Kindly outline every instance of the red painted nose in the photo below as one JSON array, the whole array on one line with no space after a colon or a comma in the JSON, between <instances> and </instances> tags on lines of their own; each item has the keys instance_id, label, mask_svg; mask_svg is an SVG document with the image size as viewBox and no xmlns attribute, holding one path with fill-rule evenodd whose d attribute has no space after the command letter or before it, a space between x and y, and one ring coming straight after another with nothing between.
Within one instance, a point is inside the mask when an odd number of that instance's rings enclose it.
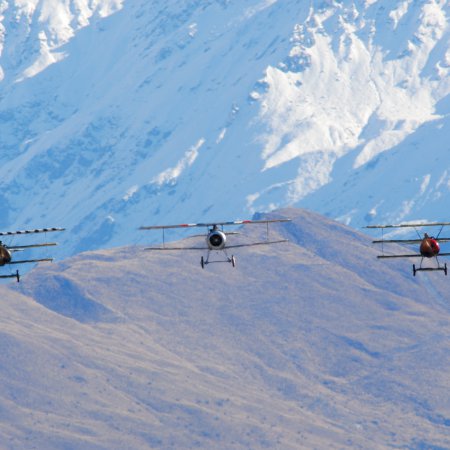
<instances>
[{"instance_id":1,"label":"red painted nose","mask_svg":"<svg viewBox=\"0 0 450 450\"><path fill-rule=\"evenodd\" d=\"M436 255L439 253L440 249L439 243L434 239L430 239L430 244L433 251Z\"/></svg>"}]
</instances>

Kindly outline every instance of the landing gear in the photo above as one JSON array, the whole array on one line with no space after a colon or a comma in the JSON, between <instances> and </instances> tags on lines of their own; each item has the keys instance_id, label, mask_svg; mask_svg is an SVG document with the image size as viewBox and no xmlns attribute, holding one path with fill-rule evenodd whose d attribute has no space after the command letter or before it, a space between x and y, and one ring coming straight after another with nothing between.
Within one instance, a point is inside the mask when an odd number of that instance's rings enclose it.
<instances>
[{"instance_id":1,"label":"landing gear","mask_svg":"<svg viewBox=\"0 0 450 450\"><path fill-rule=\"evenodd\" d=\"M234 255L232 255L230 261L232 265L232 267L236 267L236 257L235 259Z\"/></svg>"},{"instance_id":2,"label":"landing gear","mask_svg":"<svg viewBox=\"0 0 450 450\"><path fill-rule=\"evenodd\" d=\"M0 275L0 279L5 279L16 278L17 282L20 282L20 275L18 270L16 270L16 273L13 273L9 275Z\"/></svg>"},{"instance_id":3,"label":"landing gear","mask_svg":"<svg viewBox=\"0 0 450 450\"><path fill-rule=\"evenodd\" d=\"M418 268L417 268L415 264L413 264L413 275L416 276L416 273L420 271L426 272L431 271L443 271L446 276L448 275L448 270L446 262L444 265L440 265L436 257L437 262L437 266L435 267L422 267L422 262Z\"/></svg>"},{"instance_id":4,"label":"landing gear","mask_svg":"<svg viewBox=\"0 0 450 450\"><path fill-rule=\"evenodd\" d=\"M230 258L225 251L224 252L226 257L225 259L215 260L209 260L209 255L210 257L209 251L206 257L206 258L202 256L200 260L200 264L202 269L204 269L206 265L213 263L231 263L232 267L236 267L236 258L233 254Z\"/></svg>"}]
</instances>

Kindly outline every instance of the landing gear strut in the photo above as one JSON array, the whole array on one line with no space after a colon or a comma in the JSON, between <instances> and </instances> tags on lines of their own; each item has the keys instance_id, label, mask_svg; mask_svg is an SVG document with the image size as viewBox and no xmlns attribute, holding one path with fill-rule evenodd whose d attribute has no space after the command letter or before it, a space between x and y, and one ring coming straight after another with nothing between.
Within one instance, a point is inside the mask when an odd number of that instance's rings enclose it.
<instances>
[{"instance_id":1,"label":"landing gear strut","mask_svg":"<svg viewBox=\"0 0 450 450\"><path fill-rule=\"evenodd\" d=\"M222 260L214 260L210 261L209 258L210 254L207 255L206 259L202 256L201 255L200 264L202 269L204 269L207 264L216 263L222 263L226 262L231 263L232 267L236 267L236 258L233 254L230 258L223 249L224 254L225 252L226 259Z\"/></svg>"}]
</instances>

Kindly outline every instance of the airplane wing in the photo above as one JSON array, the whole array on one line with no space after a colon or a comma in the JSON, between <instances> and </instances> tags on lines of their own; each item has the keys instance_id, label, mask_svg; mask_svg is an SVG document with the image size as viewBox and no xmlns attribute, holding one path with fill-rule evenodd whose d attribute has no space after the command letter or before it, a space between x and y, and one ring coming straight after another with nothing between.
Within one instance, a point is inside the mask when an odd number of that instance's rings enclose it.
<instances>
[{"instance_id":1,"label":"airplane wing","mask_svg":"<svg viewBox=\"0 0 450 450\"><path fill-rule=\"evenodd\" d=\"M150 247L144 248L144 250L157 251L170 251L193 250L199 250L204 251L208 250L208 247L204 246L205 247Z\"/></svg>"},{"instance_id":2,"label":"airplane wing","mask_svg":"<svg viewBox=\"0 0 450 450\"><path fill-rule=\"evenodd\" d=\"M202 227L224 226L227 225L236 225L259 224L264 224L280 222L290 222L292 219L273 219L269 220L242 220L222 222L193 223L191 224L166 225L146 226L142 226L138 229L143 230L166 229L173 228L179 228Z\"/></svg>"},{"instance_id":3,"label":"airplane wing","mask_svg":"<svg viewBox=\"0 0 450 450\"><path fill-rule=\"evenodd\" d=\"M8 265L13 264L33 263L38 262L51 262L54 260L51 258L42 258L44 259L40 259L24 260L14 261L14 260L9 262Z\"/></svg>"},{"instance_id":4,"label":"airplane wing","mask_svg":"<svg viewBox=\"0 0 450 450\"><path fill-rule=\"evenodd\" d=\"M203 238L207 237L207 233L203 233L201 234L196 234L185 237L184 239ZM233 232L227 231L223 231L223 232L226 236L235 235L240 235L243 233L232 231Z\"/></svg>"},{"instance_id":5,"label":"airplane wing","mask_svg":"<svg viewBox=\"0 0 450 450\"><path fill-rule=\"evenodd\" d=\"M380 259L395 258L404 258L417 257L421 257L423 256L419 253L415 254L411 254L397 255L379 255L376 257Z\"/></svg>"},{"instance_id":6,"label":"airplane wing","mask_svg":"<svg viewBox=\"0 0 450 450\"><path fill-rule=\"evenodd\" d=\"M44 229L25 230L9 232L0 232L0 236L8 236L13 235L30 234L43 233L52 232L63 231L66 229L64 228L42 228Z\"/></svg>"},{"instance_id":7,"label":"airplane wing","mask_svg":"<svg viewBox=\"0 0 450 450\"><path fill-rule=\"evenodd\" d=\"M23 245L15 246L7 246L8 251L9 250L16 251L24 250L30 248L34 248L51 246L55 246L58 244L56 243L44 243L40 244Z\"/></svg>"},{"instance_id":8,"label":"airplane wing","mask_svg":"<svg viewBox=\"0 0 450 450\"><path fill-rule=\"evenodd\" d=\"M16 274L4 275L0 275L0 279L17 278L19 277L19 275L16 271Z\"/></svg>"},{"instance_id":9,"label":"airplane wing","mask_svg":"<svg viewBox=\"0 0 450 450\"><path fill-rule=\"evenodd\" d=\"M245 244L228 245L227 244L226 249L233 248L248 247L261 245L265 245L276 244L281 243L288 242L287 238L282 240L270 241L264 241L251 243Z\"/></svg>"},{"instance_id":10,"label":"airplane wing","mask_svg":"<svg viewBox=\"0 0 450 450\"><path fill-rule=\"evenodd\" d=\"M410 223L391 225L371 225L364 227L367 228L371 229L390 228L401 228L410 227L414 228L432 226L450 226L450 222L437 222L433 223Z\"/></svg>"},{"instance_id":11,"label":"airplane wing","mask_svg":"<svg viewBox=\"0 0 450 450\"><path fill-rule=\"evenodd\" d=\"M421 243L423 239L395 239L393 240L375 240L371 242L375 244L393 243L416 244ZM450 242L450 238L436 238L436 240L440 243L446 242Z\"/></svg>"},{"instance_id":12,"label":"airplane wing","mask_svg":"<svg viewBox=\"0 0 450 450\"><path fill-rule=\"evenodd\" d=\"M143 250L162 251L168 251L191 250L189 251L196 250L206 251L209 249L206 245L202 247L148 247ZM268 241L257 242L245 244L226 245L225 249L236 248L247 247L261 245L267 245L287 242L289 241L285 239L284 240Z\"/></svg>"},{"instance_id":13,"label":"airplane wing","mask_svg":"<svg viewBox=\"0 0 450 450\"><path fill-rule=\"evenodd\" d=\"M376 257L382 259L393 258L401 258L420 257L421 259L422 255L419 253L415 254L411 254L397 255L379 255ZM440 253L437 255L438 257L443 256L450 256L450 253Z\"/></svg>"}]
</instances>

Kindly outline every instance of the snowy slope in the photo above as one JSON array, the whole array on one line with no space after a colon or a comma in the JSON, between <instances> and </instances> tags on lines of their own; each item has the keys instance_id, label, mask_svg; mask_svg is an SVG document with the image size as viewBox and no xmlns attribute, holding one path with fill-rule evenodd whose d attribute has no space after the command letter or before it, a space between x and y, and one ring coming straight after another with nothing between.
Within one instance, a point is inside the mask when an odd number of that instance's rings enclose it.
<instances>
[{"instance_id":1,"label":"snowy slope","mask_svg":"<svg viewBox=\"0 0 450 450\"><path fill-rule=\"evenodd\" d=\"M375 220L435 219L444 215L449 198L447 126L450 58L448 20L449 7L447 0L299 1L295 0L196 1L100 0L93 2L69 0L0 1L0 43L0 173L2 214L0 228L66 226L71 231L64 236L60 256L86 249L137 242L142 239L135 229L142 224L249 217L252 213L292 204L304 205L357 226ZM385 184L386 169L393 173Z\"/></svg>"},{"instance_id":2,"label":"snowy slope","mask_svg":"<svg viewBox=\"0 0 450 450\"><path fill-rule=\"evenodd\" d=\"M448 448L450 419L449 374L450 300L446 276L435 273L412 277L409 261L379 262L369 239L345 226L305 211L291 209L277 212L276 217L292 217L294 222L271 227L272 236L286 236L293 242L277 246L236 250L238 266L216 264L201 270L198 253L147 253L139 246L86 253L31 272L20 285L0 286L2 303L0 351L0 446L5 449L41 448L50 449L179 449L198 448L203 449ZM241 231L249 240L265 232L264 227L250 226Z\"/></svg>"},{"instance_id":3,"label":"snowy slope","mask_svg":"<svg viewBox=\"0 0 450 450\"><path fill-rule=\"evenodd\" d=\"M404 220L447 220L449 208L448 194L450 187L449 147L450 125L450 115L424 124L389 151L377 156L370 163L350 171L351 157L341 159L340 170L336 167L334 174L336 178L332 184L323 187L306 199L304 205L311 207L317 203L321 204L321 210L326 214L347 223L360 225L382 221L389 223L397 223ZM368 196L361 196L361 192L366 192Z\"/></svg>"}]
</instances>

